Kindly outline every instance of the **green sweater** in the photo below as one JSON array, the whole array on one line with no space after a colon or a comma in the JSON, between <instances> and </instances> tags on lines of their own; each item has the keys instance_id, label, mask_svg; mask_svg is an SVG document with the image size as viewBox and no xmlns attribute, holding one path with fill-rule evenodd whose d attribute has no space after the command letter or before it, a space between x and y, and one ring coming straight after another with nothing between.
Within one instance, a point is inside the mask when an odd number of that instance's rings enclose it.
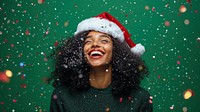
<instances>
[{"instance_id":1,"label":"green sweater","mask_svg":"<svg viewBox=\"0 0 200 112\"><path fill-rule=\"evenodd\" d=\"M79 92L70 92L68 88L64 86L60 86L54 90L51 101L50 112L153 112L153 108L150 97L149 92L144 89L140 87L137 88L133 90L131 95L127 97L117 97L113 96L111 90L111 85L107 88L103 89L99 89L91 87L89 91Z\"/></svg>"}]
</instances>

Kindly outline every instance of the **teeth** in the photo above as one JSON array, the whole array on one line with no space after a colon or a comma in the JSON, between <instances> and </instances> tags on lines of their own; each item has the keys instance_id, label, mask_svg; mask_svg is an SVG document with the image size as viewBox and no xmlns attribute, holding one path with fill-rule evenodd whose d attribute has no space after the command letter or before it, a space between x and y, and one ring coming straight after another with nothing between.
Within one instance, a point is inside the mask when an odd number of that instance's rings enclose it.
<instances>
[{"instance_id":1,"label":"teeth","mask_svg":"<svg viewBox=\"0 0 200 112\"><path fill-rule=\"evenodd\" d=\"M98 51L94 51L92 52L91 52L90 56L94 55L95 54L101 55L102 56L104 54Z\"/></svg>"}]
</instances>

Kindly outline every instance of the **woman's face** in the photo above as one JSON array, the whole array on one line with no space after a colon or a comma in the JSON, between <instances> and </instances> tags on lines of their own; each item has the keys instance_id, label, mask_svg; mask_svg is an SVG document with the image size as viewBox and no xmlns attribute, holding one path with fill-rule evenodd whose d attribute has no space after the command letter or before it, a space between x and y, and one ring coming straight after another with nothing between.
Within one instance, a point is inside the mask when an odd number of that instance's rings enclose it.
<instances>
[{"instance_id":1,"label":"woman's face","mask_svg":"<svg viewBox=\"0 0 200 112\"><path fill-rule=\"evenodd\" d=\"M84 50L85 56L89 64L93 67L97 67L104 66L110 63L110 62L112 58L112 54L113 44L110 36L104 33L99 32L95 31L91 31L87 36L87 37L84 42Z\"/></svg>"}]
</instances>

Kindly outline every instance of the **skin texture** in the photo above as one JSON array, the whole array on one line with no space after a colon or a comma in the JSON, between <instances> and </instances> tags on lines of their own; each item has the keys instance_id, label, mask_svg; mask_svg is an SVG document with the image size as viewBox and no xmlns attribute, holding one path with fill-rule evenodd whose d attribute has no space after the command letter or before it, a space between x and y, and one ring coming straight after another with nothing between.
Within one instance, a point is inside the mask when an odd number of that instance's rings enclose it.
<instances>
[{"instance_id":1,"label":"skin texture","mask_svg":"<svg viewBox=\"0 0 200 112\"><path fill-rule=\"evenodd\" d=\"M84 42L84 54L87 61L90 66L89 79L90 77L90 85L96 88L105 88L110 85L111 81L112 67L110 63L112 58L112 54L113 44L110 36L101 32L91 31L87 36L87 37Z\"/></svg>"}]
</instances>

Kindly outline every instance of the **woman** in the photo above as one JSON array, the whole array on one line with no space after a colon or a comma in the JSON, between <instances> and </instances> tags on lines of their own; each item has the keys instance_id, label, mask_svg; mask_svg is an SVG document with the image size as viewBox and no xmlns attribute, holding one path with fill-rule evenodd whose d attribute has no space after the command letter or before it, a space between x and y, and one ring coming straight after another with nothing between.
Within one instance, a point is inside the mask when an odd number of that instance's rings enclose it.
<instances>
[{"instance_id":1,"label":"woman","mask_svg":"<svg viewBox=\"0 0 200 112\"><path fill-rule=\"evenodd\" d=\"M95 17L84 20L78 25L77 30L74 37L67 39L63 44L56 52L54 56L55 62L56 62L54 71L51 78L49 79L50 83L53 79L53 85L55 89L52 95L50 110L52 112L113 112L153 112L151 97L149 92L139 86L140 83L143 78L148 75L148 71L145 65L140 56L144 51L144 47L140 44L136 44L131 41L130 36L127 30L112 16L109 13L105 12Z\"/></svg>"}]
</instances>

